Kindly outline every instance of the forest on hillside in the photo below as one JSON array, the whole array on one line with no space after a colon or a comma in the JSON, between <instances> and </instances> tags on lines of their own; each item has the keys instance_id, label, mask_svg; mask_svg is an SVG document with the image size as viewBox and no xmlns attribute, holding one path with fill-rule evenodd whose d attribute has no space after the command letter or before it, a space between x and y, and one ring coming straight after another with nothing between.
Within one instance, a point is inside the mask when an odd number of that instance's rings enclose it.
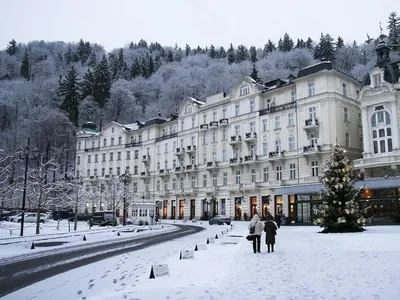
<instances>
[{"instance_id":1,"label":"forest on hillside","mask_svg":"<svg viewBox=\"0 0 400 300\"><path fill-rule=\"evenodd\" d=\"M99 127L113 120L123 123L131 123L153 117L159 112L166 116L175 111L184 97L189 96L201 100L210 95L224 91L229 93L239 77L246 75L263 82L278 78L286 79L289 74L297 74L298 70L319 61L330 60L359 80L375 65L375 46L380 38L385 38L394 50L393 55L397 57L399 52L400 19L394 11L389 17L385 27L386 34L373 38L368 35L364 43L345 44L341 37L333 37L327 33L322 33L318 41L308 38L293 40L287 32L278 42L267 39L263 48L249 47L242 45L230 45L229 49L215 45L191 47L163 46L156 42L138 41L107 53L102 46L92 41L79 41L72 43L45 41L25 42L12 40L0 54L0 149L5 153L14 153L20 146L24 146L29 136L36 147L47 153L57 150L57 159L61 161L69 159L73 160L74 136L77 129L86 121L90 119Z\"/></svg>"}]
</instances>

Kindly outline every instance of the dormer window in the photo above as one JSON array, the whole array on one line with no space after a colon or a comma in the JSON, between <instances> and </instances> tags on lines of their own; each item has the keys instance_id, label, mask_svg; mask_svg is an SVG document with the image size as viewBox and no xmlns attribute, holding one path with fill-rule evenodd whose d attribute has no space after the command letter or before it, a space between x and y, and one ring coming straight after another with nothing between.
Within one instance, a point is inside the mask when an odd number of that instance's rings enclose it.
<instances>
[{"instance_id":1,"label":"dormer window","mask_svg":"<svg viewBox=\"0 0 400 300\"><path fill-rule=\"evenodd\" d=\"M373 87L373 88L378 87L381 85L381 73L377 74L371 75L371 80Z\"/></svg>"},{"instance_id":2,"label":"dormer window","mask_svg":"<svg viewBox=\"0 0 400 300\"><path fill-rule=\"evenodd\" d=\"M244 85L240 87L240 92L239 96L244 96L250 94L250 86L247 84Z\"/></svg>"},{"instance_id":3,"label":"dormer window","mask_svg":"<svg viewBox=\"0 0 400 300\"><path fill-rule=\"evenodd\" d=\"M189 104L185 106L185 114L191 113L192 111L192 106L193 105Z\"/></svg>"}]
</instances>

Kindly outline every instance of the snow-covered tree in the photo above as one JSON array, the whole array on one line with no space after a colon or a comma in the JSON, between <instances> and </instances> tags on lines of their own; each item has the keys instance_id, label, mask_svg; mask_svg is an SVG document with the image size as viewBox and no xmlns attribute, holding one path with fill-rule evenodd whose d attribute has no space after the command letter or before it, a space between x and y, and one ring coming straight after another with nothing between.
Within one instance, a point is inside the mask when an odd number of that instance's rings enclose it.
<instances>
[{"instance_id":1,"label":"snow-covered tree","mask_svg":"<svg viewBox=\"0 0 400 300\"><path fill-rule=\"evenodd\" d=\"M331 156L331 160L326 163L321 180L323 187L321 194L322 205L314 211L314 224L323 227L322 233L345 232L358 232L366 230L362 227L369 221L364 217L365 209L360 208L359 196L363 188L357 190L354 186L355 181L351 179L353 168L352 164L349 160L344 149L335 143Z\"/></svg>"}]
</instances>

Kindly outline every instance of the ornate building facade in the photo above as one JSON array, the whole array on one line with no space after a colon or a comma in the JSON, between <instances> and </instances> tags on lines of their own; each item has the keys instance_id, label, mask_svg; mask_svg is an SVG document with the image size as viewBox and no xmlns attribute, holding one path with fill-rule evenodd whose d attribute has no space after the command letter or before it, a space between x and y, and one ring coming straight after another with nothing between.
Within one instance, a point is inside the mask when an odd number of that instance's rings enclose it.
<instances>
[{"instance_id":1,"label":"ornate building facade","mask_svg":"<svg viewBox=\"0 0 400 300\"><path fill-rule=\"evenodd\" d=\"M328 61L301 69L296 76L291 75L285 80L278 79L262 84L256 82L248 77L240 78L229 95L222 93L211 96L201 101L189 97L182 100L178 113L167 117L160 115L148 121L129 124L110 123L99 132L95 131L92 123L87 123L78 134L76 166L84 176L85 185L99 187L113 176L128 175L136 193L134 197L142 197L155 203L158 216L162 218L202 219L217 214L223 214L238 220L250 217L257 211L262 217L281 212L292 222L311 222L312 206L319 202L320 185L318 181L322 165L329 159L333 143L339 143L346 148L351 159L361 158L363 138L361 127L362 116L358 99L361 84L349 74L337 69ZM97 210L104 208L100 196L87 206ZM135 212L130 208L127 215L132 216Z\"/></svg>"}]
</instances>

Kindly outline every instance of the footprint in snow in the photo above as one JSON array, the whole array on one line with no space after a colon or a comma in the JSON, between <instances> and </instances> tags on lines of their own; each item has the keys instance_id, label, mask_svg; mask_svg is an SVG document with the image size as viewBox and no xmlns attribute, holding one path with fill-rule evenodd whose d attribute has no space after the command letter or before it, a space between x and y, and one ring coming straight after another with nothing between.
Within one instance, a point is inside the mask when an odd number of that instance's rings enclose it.
<instances>
[{"instance_id":1,"label":"footprint in snow","mask_svg":"<svg viewBox=\"0 0 400 300\"><path fill-rule=\"evenodd\" d=\"M92 279L88 282L90 283L94 282L95 279Z\"/></svg>"},{"instance_id":2,"label":"footprint in snow","mask_svg":"<svg viewBox=\"0 0 400 300\"><path fill-rule=\"evenodd\" d=\"M82 290L80 290L76 292L78 293L76 294L81 295L82 294Z\"/></svg>"},{"instance_id":3,"label":"footprint in snow","mask_svg":"<svg viewBox=\"0 0 400 300\"><path fill-rule=\"evenodd\" d=\"M93 283L89 285L89 289L92 289L94 285Z\"/></svg>"},{"instance_id":4,"label":"footprint in snow","mask_svg":"<svg viewBox=\"0 0 400 300\"><path fill-rule=\"evenodd\" d=\"M114 284L117 283L117 279L114 279L113 282Z\"/></svg>"}]
</instances>

